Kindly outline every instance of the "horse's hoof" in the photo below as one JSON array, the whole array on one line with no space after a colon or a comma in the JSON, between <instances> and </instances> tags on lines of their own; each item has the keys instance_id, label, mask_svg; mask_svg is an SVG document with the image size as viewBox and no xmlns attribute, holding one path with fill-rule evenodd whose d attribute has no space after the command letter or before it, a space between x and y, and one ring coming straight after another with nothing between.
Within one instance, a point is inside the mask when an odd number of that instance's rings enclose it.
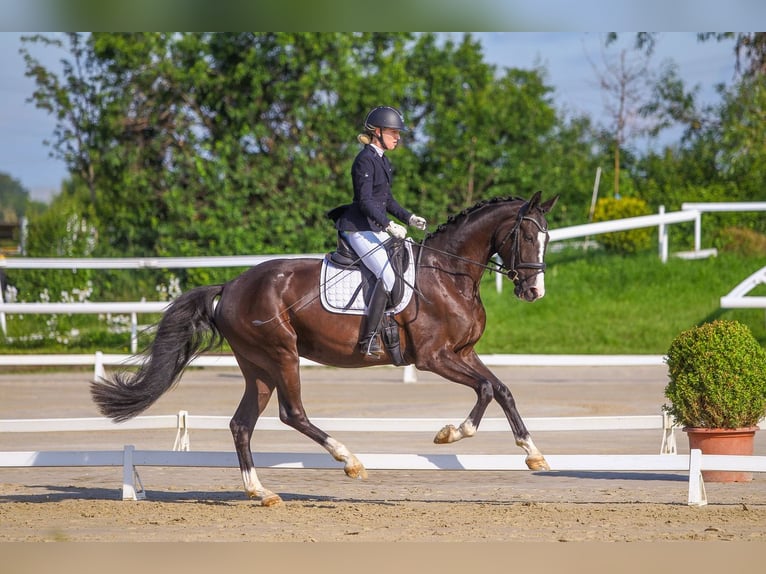
<instances>
[{"instance_id":1,"label":"horse's hoof","mask_svg":"<svg viewBox=\"0 0 766 574\"><path fill-rule=\"evenodd\" d=\"M368 476L367 472L364 466L357 460L356 463L351 465L347 465L343 468L347 476L354 479L361 479L366 480Z\"/></svg>"},{"instance_id":2,"label":"horse's hoof","mask_svg":"<svg viewBox=\"0 0 766 574\"><path fill-rule=\"evenodd\" d=\"M455 436L457 433L457 428L453 425L446 425L437 433L434 439L434 444L448 444L455 441Z\"/></svg>"},{"instance_id":3,"label":"horse's hoof","mask_svg":"<svg viewBox=\"0 0 766 574\"><path fill-rule=\"evenodd\" d=\"M525 461L527 465L530 470L541 471L549 471L550 467L544 457L542 455L535 457L527 457Z\"/></svg>"},{"instance_id":4,"label":"horse's hoof","mask_svg":"<svg viewBox=\"0 0 766 574\"><path fill-rule=\"evenodd\" d=\"M279 505L283 502L280 496L273 493L269 495L262 498L261 502L261 506L268 507Z\"/></svg>"},{"instance_id":5,"label":"horse's hoof","mask_svg":"<svg viewBox=\"0 0 766 574\"><path fill-rule=\"evenodd\" d=\"M262 494L256 493L248 493L249 498L260 503L261 506L268 507L278 505L283 502L280 496L272 492L268 491Z\"/></svg>"}]
</instances>

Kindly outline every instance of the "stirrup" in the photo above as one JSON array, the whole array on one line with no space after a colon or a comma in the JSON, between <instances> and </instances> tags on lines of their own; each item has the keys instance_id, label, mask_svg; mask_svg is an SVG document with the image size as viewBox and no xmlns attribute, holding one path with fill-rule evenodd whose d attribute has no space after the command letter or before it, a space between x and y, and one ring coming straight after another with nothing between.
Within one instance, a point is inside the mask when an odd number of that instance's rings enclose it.
<instances>
[{"instance_id":1,"label":"stirrup","mask_svg":"<svg viewBox=\"0 0 766 574\"><path fill-rule=\"evenodd\" d=\"M366 356L381 357L384 353L380 343L380 339L377 333L372 335L361 340L359 343L360 352Z\"/></svg>"}]
</instances>

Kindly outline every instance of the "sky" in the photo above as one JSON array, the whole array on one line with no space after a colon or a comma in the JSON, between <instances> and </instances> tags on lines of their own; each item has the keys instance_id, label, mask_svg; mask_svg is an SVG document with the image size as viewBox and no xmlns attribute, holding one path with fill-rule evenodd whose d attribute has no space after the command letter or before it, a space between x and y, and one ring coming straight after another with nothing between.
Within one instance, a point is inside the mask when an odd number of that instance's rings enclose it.
<instances>
[{"instance_id":1,"label":"sky","mask_svg":"<svg viewBox=\"0 0 766 574\"><path fill-rule=\"evenodd\" d=\"M21 32L0 32L0 117L0 171L19 181L34 200L47 201L58 192L67 174L62 161L49 157L50 148L43 141L52 139L56 118L26 101L35 89L35 83L24 75L25 66L19 51ZM597 120L604 115L603 94L596 84L597 78L591 62L601 65L603 34L579 32L481 32L473 35L481 40L486 61L499 67L530 69L545 68L546 83L554 87L553 102L556 107L568 113L587 113ZM699 43L694 32L664 32L659 35L656 51L652 59L653 68L670 57L678 66L680 74L689 88L699 84L703 101L710 103L718 100L713 86L719 83L731 83L734 76L733 41ZM37 47L32 53L47 67L56 68L61 55L53 49ZM627 32L621 39L627 47L634 36ZM667 140L654 143L660 146Z\"/></svg>"}]
</instances>

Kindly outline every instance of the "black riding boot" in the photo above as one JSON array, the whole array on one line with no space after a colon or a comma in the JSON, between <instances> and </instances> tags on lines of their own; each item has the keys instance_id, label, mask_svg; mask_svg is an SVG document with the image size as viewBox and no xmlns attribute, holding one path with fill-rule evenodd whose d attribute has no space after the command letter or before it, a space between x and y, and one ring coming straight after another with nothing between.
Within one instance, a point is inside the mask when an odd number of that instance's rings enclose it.
<instances>
[{"instance_id":1,"label":"black riding boot","mask_svg":"<svg viewBox=\"0 0 766 574\"><path fill-rule=\"evenodd\" d=\"M388 299L388 294L384 288L383 281L379 279L375 284L365 316L363 317L359 343L360 351L362 354L370 356L381 356L383 352L378 334L380 329L381 321L387 305Z\"/></svg>"}]
</instances>

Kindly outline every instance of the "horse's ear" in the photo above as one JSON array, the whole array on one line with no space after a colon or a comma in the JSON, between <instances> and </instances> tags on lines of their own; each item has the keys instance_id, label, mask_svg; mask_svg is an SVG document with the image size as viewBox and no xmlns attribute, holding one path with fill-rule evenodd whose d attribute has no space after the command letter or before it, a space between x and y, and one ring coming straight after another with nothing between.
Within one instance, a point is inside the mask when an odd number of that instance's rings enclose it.
<instances>
[{"instance_id":1,"label":"horse's ear","mask_svg":"<svg viewBox=\"0 0 766 574\"><path fill-rule=\"evenodd\" d=\"M528 210L531 211L538 207L542 195L542 191L538 191L534 193L534 194L527 203L528 203Z\"/></svg>"},{"instance_id":2,"label":"horse's ear","mask_svg":"<svg viewBox=\"0 0 766 574\"><path fill-rule=\"evenodd\" d=\"M558 193L557 195L543 203L539 207L543 214L550 212L557 202L559 198Z\"/></svg>"}]
</instances>

